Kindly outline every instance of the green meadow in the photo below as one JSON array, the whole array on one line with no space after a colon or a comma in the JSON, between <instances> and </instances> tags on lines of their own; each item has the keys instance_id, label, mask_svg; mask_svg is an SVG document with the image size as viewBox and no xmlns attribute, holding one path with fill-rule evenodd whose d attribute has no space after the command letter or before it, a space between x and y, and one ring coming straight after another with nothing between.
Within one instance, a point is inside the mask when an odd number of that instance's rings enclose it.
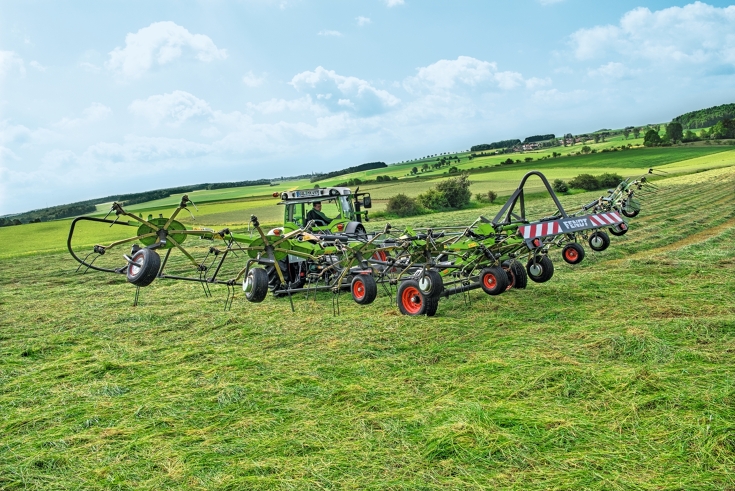
<instances>
[{"instance_id":1,"label":"green meadow","mask_svg":"<svg viewBox=\"0 0 735 491\"><path fill-rule=\"evenodd\" d=\"M660 191L648 197L626 236L614 237L610 250L589 254L583 263L570 267L553 251L556 273L550 282L488 298L481 290L441 300L436 318L403 317L382 290L374 304L361 307L342 295L339 316L333 315L331 294L296 299L293 314L286 299L267 298L262 304L249 304L239 292L231 311L224 311L225 288L213 288L214 297L206 299L198 285L159 280L143 290L139 307L132 307L134 289L120 275L78 274L68 254L56 253L3 259L0 285L0 487L4 489L362 489L622 489L731 489L735 484L735 365L735 264L731 249L735 239L734 166L656 181ZM494 215L495 206L401 220L395 226L470 221L479 214ZM595 195L589 192L561 198L572 208ZM551 204L539 199L529 203L530 213L543 214ZM13 227L29 240L39 233L29 225Z\"/></svg>"},{"instance_id":2,"label":"green meadow","mask_svg":"<svg viewBox=\"0 0 735 491\"><path fill-rule=\"evenodd\" d=\"M652 167L672 175L689 173L731 165L735 162L735 151L732 146L701 146L644 148L576 156L564 156L552 159L499 166L500 156L477 158L459 165L459 169L471 171L472 193L485 193L490 189L500 196L500 202L516 189L521 178L530 170L540 170L552 181L556 179L570 179L582 173L597 175L607 172L615 172L624 177L641 175ZM275 186L257 186L218 190L206 190L189 193L197 208L190 207L191 215L185 211L178 216L189 227L230 227L245 230L252 214L256 215L262 223L275 226L283 221L283 208L277 205L279 198L274 198L271 193L291 189L314 187L313 183L303 180L279 183ZM4 245L0 255L0 259L44 252L58 252L66 249L66 240L71 220L61 220L52 222L0 228L0 240ZM399 193L415 196L435 186L438 179L447 178L446 169L440 172L421 174L417 177L401 177L398 181L374 182L360 186L361 191L369 191L374 200L373 212L383 211L389 198ZM91 227L83 223L80 227L77 244L90 246L126 237L128 232L119 233L117 227L105 230L101 226ZM129 211L142 216L170 216L182 197L177 195L166 199L125 207ZM412 163L388 167L384 173L395 172L402 176L412 168ZM362 172L318 183L322 185L333 185L353 177L362 178ZM530 180L527 189L532 192L544 191L541 180ZM109 205L97 207L101 210L96 216L104 216L109 210ZM383 226L381 221L372 221L367 227L379 229Z\"/></svg>"},{"instance_id":3,"label":"green meadow","mask_svg":"<svg viewBox=\"0 0 735 491\"><path fill-rule=\"evenodd\" d=\"M224 310L225 288L215 286L209 299L198 284L160 280L141 290L140 305L132 307L135 289L120 275L75 272L76 264L64 250L70 220L1 228L0 331L0 489L404 490L579 489L604 490L735 489L735 258L735 153L728 146L636 149L497 167L471 174L474 192L489 189L508 195L528 169L541 169L550 179L573 177L581 172L635 175L651 166L670 173L655 181L658 191L645 197L641 214L630 221L630 231L601 253L588 252L582 264L569 266L552 250L556 272L550 282L490 297L479 290L442 300L434 318L400 316L391 296L381 290L375 303L361 307L344 294L339 297L340 314L335 316L333 294L294 298L294 313L287 299L268 298L261 304L249 304L238 291L231 310ZM278 223L280 209L262 188L263 198L231 194L240 201L209 201L204 191L194 225L245 224L253 210ZM479 215L493 216L501 206L496 205L391 221L395 227L470 223ZM415 196L437 182L422 178L366 187L381 200L399 191ZM85 231L79 242L113 241L114 227ZM535 198L528 203L528 214L541 217L551 209L550 199ZM562 196L564 207L575 208L600 194L586 193ZM168 213L178 197L169 202L139 207L135 213ZM481 158L466 164L477 168Z\"/></svg>"}]
</instances>

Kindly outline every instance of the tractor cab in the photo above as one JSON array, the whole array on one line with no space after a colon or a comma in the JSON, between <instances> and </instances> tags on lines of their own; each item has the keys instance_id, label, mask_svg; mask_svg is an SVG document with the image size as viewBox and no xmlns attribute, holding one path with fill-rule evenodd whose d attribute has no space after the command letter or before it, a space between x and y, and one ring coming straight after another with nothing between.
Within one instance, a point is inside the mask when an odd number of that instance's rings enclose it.
<instances>
[{"instance_id":1,"label":"tractor cab","mask_svg":"<svg viewBox=\"0 0 735 491\"><path fill-rule=\"evenodd\" d=\"M315 202L322 202L321 212L332 221L328 223L317 222L313 229L316 232L355 234L365 234L365 229L362 223L368 221L368 211L363 209L371 208L371 199L369 193L359 193L359 187L354 194L347 187L329 187L289 191L274 194L274 196L282 198L278 205L284 205L284 231L289 231L304 227L309 221L308 215Z\"/></svg>"}]
</instances>

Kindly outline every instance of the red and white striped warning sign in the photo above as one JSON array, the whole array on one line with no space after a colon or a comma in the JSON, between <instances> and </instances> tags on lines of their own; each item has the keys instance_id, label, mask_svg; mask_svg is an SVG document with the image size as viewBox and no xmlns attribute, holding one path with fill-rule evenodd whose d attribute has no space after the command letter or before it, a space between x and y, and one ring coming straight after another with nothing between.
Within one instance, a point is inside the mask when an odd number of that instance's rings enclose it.
<instances>
[{"instance_id":1,"label":"red and white striped warning sign","mask_svg":"<svg viewBox=\"0 0 735 491\"><path fill-rule=\"evenodd\" d=\"M608 212L610 213L605 213L593 215L589 216L590 220L593 224L597 226L614 225L623 222L620 216L615 212Z\"/></svg>"},{"instance_id":2,"label":"red and white striped warning sign","mask_svg":"<svg viewBox=\"0 0 735 491\"><path fill-rule=\"evenodd\" d=\"M540 222L518 227L518 233L526 240L560 234L561 233L570 233L610 226L617 226L625 223L616 211L598 214L574 217L569 217L552 221Z\"/></svg>"},{"instance_id":3,"label":"red and white striped warning sign","mask_svg":"<svg viewBox=\"0 0 735 491\"><path fill-rule=\"evenodd\" d=\"M527 226L519 227L519 231L522 235L524 239L528 239L550 235L556 235L560 233L560 223L557 221L551 221L549 222L545 222L533 224Z\"/></svg>"}]
</instances>

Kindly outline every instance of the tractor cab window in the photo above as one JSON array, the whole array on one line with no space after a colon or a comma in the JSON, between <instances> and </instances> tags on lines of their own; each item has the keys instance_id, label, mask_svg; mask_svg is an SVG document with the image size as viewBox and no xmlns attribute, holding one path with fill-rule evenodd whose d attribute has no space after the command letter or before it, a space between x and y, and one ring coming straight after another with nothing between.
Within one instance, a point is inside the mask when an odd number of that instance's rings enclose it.
<instances>
[{"instance_id":1,"label":"tractor cab window","mask_svg":"<svg viewBox=\"0 0 735 491\"><path fill-rule=\"evenodd\" d=\"M330 199L328 200L322 201L322 210L321 208L322 213L332 220L340 216L340 210L335 199ZM310 204L309 207L314 206Z\"/></svg>"},{"instance_id":2,"label":"tractor cab window","mask_svg":"<svg viewBox=\"0 0 735 491\"><path fill-rule=\"evenodd\" d=\"M351 200L349 196L341 195L339 199L341 203L341 207L344 213L344 218L350 220L354 220L353 213L353 205Z\"/></svg>"},{"instance_id":3,"label":"tractor cab window","mask_svg":"<svg viewBox=\"0 0 735 491\"><path fill-rule=\"evenodd\" d=\"M303 203L296 203L294 204L288 205L289 215L287 219L288 221L293 223L299 227L303 227L305 224L305 207Z\"/></svg>"}]
</instances>

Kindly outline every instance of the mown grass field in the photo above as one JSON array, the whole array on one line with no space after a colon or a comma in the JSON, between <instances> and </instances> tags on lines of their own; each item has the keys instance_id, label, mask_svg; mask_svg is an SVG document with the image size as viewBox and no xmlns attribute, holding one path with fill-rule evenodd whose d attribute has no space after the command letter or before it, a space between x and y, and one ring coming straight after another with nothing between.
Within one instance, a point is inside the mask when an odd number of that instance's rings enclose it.
<instances>
[{"instance_id":1,"label":"mown grass field","mask_svg":"<svg viewBox=\"0 0 735 491\"><path fill-rule=\"evenodd\" d=\"M67 253L1 259L0 293L0 489L280 489L289 490L358 489L432 490L437 489L735 489L735 262L732 245L735 241L735 166L657 181L660 190L647 198L628 235L614 238L607 252L589 253L582 265L567 266L555 251L556 273L550 282L490 298L480 290L441 301L436 318L403 317L382 292L373 305L360 307L343 295L340 316L333 316L331 295L296 300L293 314L286 299L267 298L262 304L249 304L239 293L231 311L223 311L224 288L213 288L214 298L204 298L198 285L160 281L143 290L140 307L132 307L134 289L119 276L92 273L78 276ZM493 215L498 206L423 217L394 224L469 223L479 214ZM562 198L569 207L590 200L590 193ZM547 213L550 203L533 200L530 213Z\"/></svg>"}]
</instances>

